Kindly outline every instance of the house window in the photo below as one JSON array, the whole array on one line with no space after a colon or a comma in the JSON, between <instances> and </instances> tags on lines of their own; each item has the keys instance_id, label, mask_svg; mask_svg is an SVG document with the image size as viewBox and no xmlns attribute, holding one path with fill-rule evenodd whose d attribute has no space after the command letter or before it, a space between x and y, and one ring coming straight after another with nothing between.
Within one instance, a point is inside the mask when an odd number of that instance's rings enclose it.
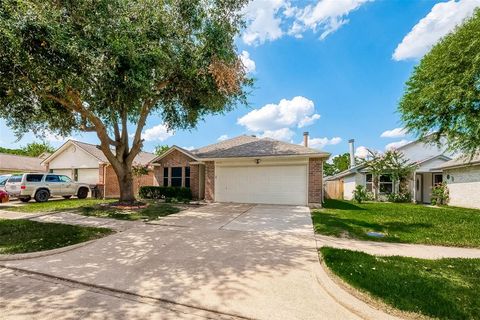
<instances>
[{"instance_id":1,"label":"house window","mask_svg":"<svg viewBox=\"0 0 480 320\"><path fill-rule=\"evenodd\" d=\"M379 192L382 193L388 194L393 192L393 183L391 177L388 175L381 175L379 181ZM373 192L373 175L371 174L366 174L366 187L367 191L372 192Z\"/></svg>"},{"instance_id":2,"label":"house window","mask_svg":"<svg viewBox=\"0 0 480 320\"><path fill-rule=\"evenodd\" d=\"M366 174L366 187L367 191L372 192L373 190L373 178L372 174Z\"/></svg>"},{"instance_id":3,"label":"house window","mask_svg":"<svg viewBox=\"0 0 480 320\"><path fill-rule=\"evenodd\" d=\"M433 179L434 177L433 181L433 185L435 186L441 184L443 181L443 175L441 174L434 174Z\"/></svg>"},{"instance_id":4,"label":"house window","mask_svg":"<svg viewBox=\"0 0 480 320\"><path fill-rule=\"evenodd\" d=\"M393 192L393 183L390 175L381 175L379 181L379 185L380 193L389 194Z\"/></svg>"},{"instance_id":5,"label":"house window","mask_svg":"<svg viewBox=\"0 0 480 320\"><path fill-rule=\"evenodd\" d=\"M182 167L172 167L171 170L171 186L176 187L181 187L182 185Z\"/></svg>"},{"instance_id":6,"label":"house window","mask_svg":"<svg viewBox=\"0 0 480 320\"><path fill-rule=\"evenodd\" d=\"M186 188L190 188L190 167L185 167L185 186Z\"/></svg>"},{"instance_id":7,"label":"house window","mask_svg":"<svg viewBox=\"0 0 480 320\"><path fill-rule=\"evenodd\" d=\"M169 169L168 167L164 167L163 182L163 186L168 186L168 181L169 175L168 170L169 172L168 168Z\"/></svg>"}]
</instances>

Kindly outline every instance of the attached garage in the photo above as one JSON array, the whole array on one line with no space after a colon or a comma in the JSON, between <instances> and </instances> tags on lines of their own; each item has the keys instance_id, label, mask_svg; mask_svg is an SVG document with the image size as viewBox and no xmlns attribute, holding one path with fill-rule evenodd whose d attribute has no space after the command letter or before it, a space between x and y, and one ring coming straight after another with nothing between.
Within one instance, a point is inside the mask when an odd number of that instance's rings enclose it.
<instances>
[{"instance_id":1,"label":"attached garage","mask_svg":"<svg viewBox=\"0 0 480 320\"><path fill-rule=\"evenodd\" d=\"M222 202L253 203L268 204L301 205L305 205L308 203L307 194L308 185L307 164L300 165L236 166L216 166L215 171L216 175L215 180L215 201Z\"/></svg>"},{"instance_id":2,"label":"attached garage","mask_svg":"<svg viewBox=\"0 0 480 320\"><path fill-rule=\"evenodd\" d=\"M51 172L55 174L68 176L69 177L72 179L73 179L72 173L72 169L52 169Z\"/></svg>"},{"instance_id":3,"label":"attached garage","mask_svg":"<svg viewBox=\"0 0 480 320\"><path fill-rule=\"evenodd\" d=\"M93 169L77 169L77 181L80 182L90 184L98 184L99 182L99 171L98 167Z\"/></svg>"}]
</instances>

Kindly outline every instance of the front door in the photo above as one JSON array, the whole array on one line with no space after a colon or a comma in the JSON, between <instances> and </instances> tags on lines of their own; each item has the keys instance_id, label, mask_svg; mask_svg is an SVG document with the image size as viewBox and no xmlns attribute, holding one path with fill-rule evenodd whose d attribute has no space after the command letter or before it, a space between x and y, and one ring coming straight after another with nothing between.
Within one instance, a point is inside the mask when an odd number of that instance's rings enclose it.
<instances>
[{"instance_id":1,"label":"front door","mask_svg":"<svg viewBox=\"0 0 480 320\"><path fill-rule=\"evenodd\" d=\"M423 176L422 174L416 174L415 187L415 201L418 203L423 203L423 178L422 180Z\"/></svg>"}]
</instances>

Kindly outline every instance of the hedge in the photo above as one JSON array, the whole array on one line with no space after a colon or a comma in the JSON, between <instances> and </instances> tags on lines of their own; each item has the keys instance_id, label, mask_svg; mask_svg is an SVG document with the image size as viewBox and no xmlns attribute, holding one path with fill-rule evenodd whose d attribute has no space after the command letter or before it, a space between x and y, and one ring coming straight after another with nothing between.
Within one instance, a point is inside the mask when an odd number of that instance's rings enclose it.
<instances>
[{"instance_id":1,"label":"hedge","mask_svg":"<svg viewBox=\"0 0 480 320\"><path fill-rule=\"evenodd\" d=\"M160 199L175 198L178 200L191 200L192 196L190 188L178 187L151 186L142 186L139 190L139 196L144 199Z\"/></svg>"}]
</instances>

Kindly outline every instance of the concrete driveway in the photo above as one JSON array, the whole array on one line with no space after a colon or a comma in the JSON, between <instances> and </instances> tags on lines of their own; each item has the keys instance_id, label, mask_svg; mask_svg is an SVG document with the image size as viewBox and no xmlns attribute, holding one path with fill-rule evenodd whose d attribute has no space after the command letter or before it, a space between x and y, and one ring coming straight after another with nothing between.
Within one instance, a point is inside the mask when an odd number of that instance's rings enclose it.
<instances>
[{"instance_id":1,"label":"concrete driveway","mask_svg":"<svg viewBox=\"0 0 480 320\"><path fill-rule=\"evenodd\" d=\"M387 315L354 298L333 283L319 264L309 209L305 207L234 204L213 204L166 217L153 224L143 225L99 240L89 245L76 250L52 256L20 261L3 262L4 266L22 269L98 287L127 293L144 298L155 299L225 314L257 319L389 319ZM0 299L7 305L16 302L15 298L0 292Z\"/></svg>"}]
</instances>

